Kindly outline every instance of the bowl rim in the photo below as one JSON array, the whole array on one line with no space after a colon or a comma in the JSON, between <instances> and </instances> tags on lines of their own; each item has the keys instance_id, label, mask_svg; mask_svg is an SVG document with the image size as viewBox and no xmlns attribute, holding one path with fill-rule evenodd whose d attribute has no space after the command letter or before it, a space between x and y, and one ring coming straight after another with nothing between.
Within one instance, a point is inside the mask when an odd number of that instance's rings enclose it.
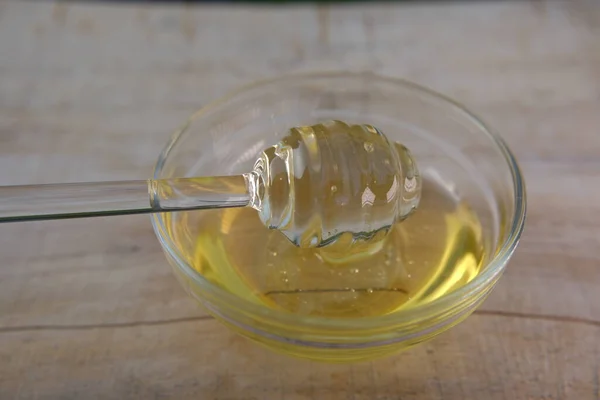
<instances>
[{"instance_id":1,"label":"bowl rim","mask_svg":"<svg viewBox=\"0 0 600 400\"><path fill-rule=\"evenodd\" d=\"M269 86L301 79L327 79L340 78L363 79L367 78L391 85L401 86L403 90L414 91L455 111L492 140L506 161L512 175L514 209L507 237L487 264L487 268L465 285L428 303L412 307L399 313L394 313L381 316L371 316L348 319L335 319L317 316L302 316L281 310L271 309L245 300L211 283L185 262L183 256L168 236L162 233L167 231L162 218L155 213L152 217L152 225L164 251L173 259L179 268L203 290L219 299L224 301L228 308L250 315L261 316L270 320L289 323L291 327L298 326L309 326L321 329L335 330L352 328L369 329L393 326L395 331L400 333L399 327L434 317L460 306L465 301L482 293L499 278L517 246L524 228L527 207L525 182L517 161L502 137L462 104L446 96L426 87L401 78L387 76L372 72L328 71L315 71L282 75L272 78L257 80L249 84L242 85L204 106L192 115L173 133L161 152L154 168L153 179L160 179L162 169L171 150L193 121L237 98L247 92Z\"/></svg>"}]
</instances>

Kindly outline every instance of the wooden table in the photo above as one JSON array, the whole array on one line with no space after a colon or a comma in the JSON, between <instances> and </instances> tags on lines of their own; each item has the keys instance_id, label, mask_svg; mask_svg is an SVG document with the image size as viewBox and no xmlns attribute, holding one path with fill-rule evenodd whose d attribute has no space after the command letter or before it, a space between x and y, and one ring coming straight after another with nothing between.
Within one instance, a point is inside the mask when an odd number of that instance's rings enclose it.
<instances>
[{"instance_id":1,"label":"wooden table","mask_svg":"<svg viewBox=\"0 0 600 400\"><path fill-rule=\"evenodd\" d=\"M275 355L236 336L205 315L175 282L146 216L0 225L0 399L298 399L406 400L417 399L548 400L552 399L599 400L600 326L600 1L566 1L458 2L312 6L220 6L108 3L1 2L0 7L0 185L149 177L157 155L171 131L200 106L241 84L276 74L309 69L334 68L367 69L420 82L466 103L503 134L521 162L528 183L529 215L523 240L498 288L469 320L433 341L402 354L372 363L349 365L322 365Z\"/></svg>"}]
</instances>

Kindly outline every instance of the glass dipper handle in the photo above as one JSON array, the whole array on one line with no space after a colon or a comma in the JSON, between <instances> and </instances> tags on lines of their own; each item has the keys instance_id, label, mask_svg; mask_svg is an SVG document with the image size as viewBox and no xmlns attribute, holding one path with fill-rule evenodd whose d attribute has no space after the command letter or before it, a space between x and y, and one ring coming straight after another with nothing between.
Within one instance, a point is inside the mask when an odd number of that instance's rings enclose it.
<instances>
[{"instance_id":1,"label":"glass dipper handle","mask_svg":"<svg viewBox=\"0 0 600 400\"><path fill-rule=\"evenodd\" d=\"M35 220L57 219L164 212L170 211L238 207L247 206L250 200L245 175L233 176L167 179L163 180L151 180L56 184L13 186L0 186L0 222L11 222Z\"/></svg>"}]
</instances>

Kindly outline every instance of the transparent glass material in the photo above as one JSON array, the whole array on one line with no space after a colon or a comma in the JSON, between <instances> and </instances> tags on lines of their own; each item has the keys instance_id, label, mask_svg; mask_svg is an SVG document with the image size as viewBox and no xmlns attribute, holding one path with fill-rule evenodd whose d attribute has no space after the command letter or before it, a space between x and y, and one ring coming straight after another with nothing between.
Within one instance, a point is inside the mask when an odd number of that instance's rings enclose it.
<instances>
[{"instance_id":1,"label":"transparent glass material","mask_svg":"<svg viewBox=\"0 0 600 400\"><path fill-rule=\"evenodd\" d=\"M0 222L16 222L36 220L75 218L85 218L97 216L109 216L148 213L167 212L174 210L193 210L238 207L246 207L249 203L252 196L248 193L245 177L241 176L175 178L170 179L71 183L10 186L0 186Z\"/></svg>"},{"instance_id":2,"label":"transparent glass material","mask_svg":"<svg viewBox=\"0 0 600 400\"><path fill-rule=\"evenodd\" d=\"M521 174L513 156L500 137L458 103L406 81L381 77L368 73L317 73L278 78L248 86L200 110L174 135L159 157L154 178L240 174L249 170L260 151L278 140L293 126L314 124L323 120L339 119L351 123L375 125L391 139L402 143L410 149L423 175L436 176L452 185L452 190L468 201L481 222L488 255L480 273L465 285L428 303L386 315L344 319L297 315L248 301L219 287L194 269L188 256L194 243L172 237L179 213L153 214L153 225L169 261L183 287L214 316L239 333L275 350L300 357L338 362L364 360L378 357L406 348L433 337L467 317L487 296L501 275L518 242L525 220L525 189ZM185 236L192 238L203 229L197 226Z\"/></svg>"}]
</instances>

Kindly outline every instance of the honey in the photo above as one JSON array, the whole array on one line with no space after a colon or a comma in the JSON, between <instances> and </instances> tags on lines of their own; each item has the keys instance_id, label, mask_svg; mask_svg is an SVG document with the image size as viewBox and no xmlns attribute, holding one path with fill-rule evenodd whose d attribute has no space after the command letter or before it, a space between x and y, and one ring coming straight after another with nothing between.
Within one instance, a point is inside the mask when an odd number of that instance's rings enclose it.
<instances>
[{"instance_id":1,"label":"honey","mask_svg":"<svg viewBox=\"0 0 600 400\"><path fill-rule=\"evenodd\" d=\"M435 176L419 176L415 165L406 173L408 162L400 160L399 154L406 157L406 150L400 143L388 143L385 137L362 126L348 126L339 121L297 129L279 144L265 151L259 161L258 171L266 165L271 167L261 180L259 214L250 207L179 213L171 224L175 241L185 242L186 259L198 273L216 285L244 299L270 308L300 315L334 318L357 318L390 314L431 301L467 283L477 275L486 256L481 223L470 207ZM289 155L293 151L300 152L299 141L305 141L304 160ZM315 167L315 162L324 160L329 162ZM324 157L318 152L330 152Z\"/></svg>"}]
</instances>

